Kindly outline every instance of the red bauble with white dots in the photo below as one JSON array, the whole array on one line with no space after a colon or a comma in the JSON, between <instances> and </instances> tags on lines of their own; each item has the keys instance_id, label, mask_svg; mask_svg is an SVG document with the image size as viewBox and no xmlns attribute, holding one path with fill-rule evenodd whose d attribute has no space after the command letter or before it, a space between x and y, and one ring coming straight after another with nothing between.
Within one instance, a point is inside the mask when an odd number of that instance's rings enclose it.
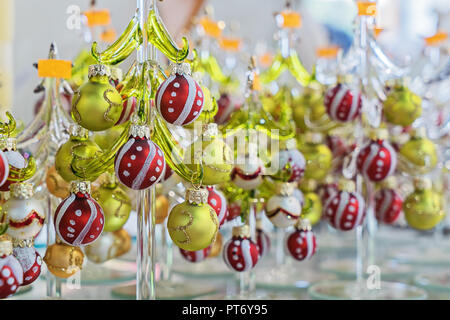
<instances>
[{"instance_id":1,"label":"red bauble with white dots","mask_svg":"<svg viewBox=\"0 0 450 320\"><path fill-rule=\"evenodd\" d=\"M238 200L233 202L228 205L228 212L227 216L226 221L231 221L240 216L241 214L241 204L240 200Z\"/></svg>"},{"instance_id":2,"label":"red bauble with white dots","mask_svg":"<svg viewBox=\"0 0 450 320\"><path fill-rule=\"evenodd\" d=\"M23 270L21 265L19 261L12 255L7 255L0 258L0 299L6 298L10 296L16 292L19 287L23 282Z\"/></svg>"},{"instance_id":3,"label":"red bauble with white dots","mask_svg":"<svg viewBox=\"0 0 450 320\"><path fill-rule=\"evenodd\" d=\"M15 247L13 250L13 254L22 266L23 272L23 281L22 285L27 285L33 283L39 276L41 272L42 259L40 255L35 248L31 246L32 247Z\"/></svg>"},{"instance_id":4,"label":"red bauble with white dots","mask_svg":"<svg viewBox=\"0 0 450 320\"><path fill-rule=\"evenodd\" d=\"M348 145L347 147L345 140L340 137L336 135L327 135L326 139L325 140L326 144L328 147L332 152L334 158L337 158L342 156L346 154L348 149Z\"/></svg>"},{"instance_id":5,"label":"red bauble with white dots","mask_svg":"<svg viewBox=\"0 0 450 320\"><path fill-rule=\"evenodd\" d=\"M218 190L213 186L208 186L207 189L209 193L208 194L208 203L215 211L217 215L219 223L219 226L222 226L225 221L226 221L228 213L227 202L225 196Z\"/></svg>"},{"instance_id":6,"label":"red bauble with white dots","mask_svg":"<svg viewBox=\"0 0 450 320\"><path fill-rule=\"evenodd\" d=\"M293 182L300 181L303 176L306 165L306 161L303 155L299 150L295 149L290 149L286 150L283 150L278 153L279 159L279 165L281 172L286 171L289 175L288 182Z\"/></svg>"},{"instance_id":7,"label":"red bauble with white dots","mask_svg":"<svg viewBox=\"0 0 450 320\"><path fill-rule=\"evenodd\" d=\"M9 173L9 163L5 153L4 152L0 150L0 186L2 186L6 181L8 177Z\"/></svg>"},{"instance_id":8,"label":"red bauble with white dots","mask_svg":"<svg viewBox=\"0 0 450 320\"><path fill-rule=\"evenodd\" d=\"M150 139L131 136L127 142L120 148L116 155L114 164L116 175L121 183L130 188L136 190L142 190L147 188L158 182L161 178L164 172L165 166L165 161L163 153L159 147L153 142Z\"/></svg>"},{"instance_id":9,"label":"red bauble with white dots","mask_svg":"<svg viewBox=\"0 0 450 320\"><path fill-rule=\"evenodd\" d=\"M317 192L321 199L322 205L324 206L326 205L328 200L335 194L338 192L338 184L334 182L330 182L332 183L326 183L319 186Z\"/></svg>"},{"instance_id":10,"label":"red bauble with white dots","mask_svg":"<svg viewBox=\"0 0 450 320\"><path fill-rule=\"evenodd\" d=\"M270 238L264 230L260 228L257 228L256 231L256 241L259 251L261 257L262 257L268 253L271 245Z\"/></svg>"},{"instance_id":11,"label":"red bauble with white dots","mask_svg":"<svg viewBox=\"0 0 450 320\"><path fill-rule=\"evenodd\" d=\"M234 236L223 246L223 258L227 266L232 270L240 272L247 271L251 269L255 266L259 259L259 251L258 247L250 238L246 237L240 237Z\"/></svg>"},{"instance_id":12,"label":"red bauble with white dots","mask_svg":"<svg viewBox=\"0 0 450 320\"><path fill-rule=\"evenodd\" d=\"M332 196L328 201L324 209L325 218L329 221L330 225L339 230L346 231L351 230L362 223L365 215L364 200L361 195L355 192L350 192L341 190Z\"/></svg>"},{"instance_id":13,"label":"red bauble with white dots","mask_svg":"<svg viewBox=\"0 0 450 320\"><path fill-rule=\"evenodd\" d=\"M162 117L169 123L182 126L190 123L196 120L199 116L202 110L204 102L203 91L199 85L190 75L177 73L173 74L160 85L156 93L155 99L157 108Z\"/></svg>"},{"instance_id":14,"label":"red bauble with white dots","mask_svg":"<svg viewBox=\"0 0 450 320\"><path fill-rule=\"evenodd\" d=\"M300 261L304 260L309 259L315 254L317 246L316 242L316 238L312 230L297 229L290 234L286 239L286 247L291 256L295 259Z\"/></svg>"},{"instance_id":15,"label":"red bauble with white dots","mask_svg":"<svg viewBox=\"0 0 450 320\"><path fill-rule=\"evenodd\" d=\"M186 250L180 248L180 252L183 258L185 258L187 261L195 263L196 262L200 262L206 259L210 253L211 251L211 246L209 246L201 250L194 251L190 251Z\"/></svg>"},{"instance_id":16,"label":"red bauble with white dots","mask_svg":"<svg viewBox=\"0 0 450 320\"><path fill-rule=\"evenodd\" d=\"M325 96L324 100L324 104L326 108L328 114L331 119L335 121L342 122L346 122L351 121L357 118L361 111L362 102L361 95L358 91L349 89L346 84L338 84L338 85L328 90Z\"/></svg>"},{"instance_id":17,"label":"red bauble with white dots","mask_svg":"<svg viewBox=\"0 0 450 320\"><path fill-rule=\"evenodd\" d=\"M124 123L128 121L136 109L137 105L137 100L135 96L128 97L125 95L122 96L123 101L122 106L123 106L121 115L115 125L119 125Z\"/></svg>"},{"instance_id":18,"label":"red bauble with white dots","mask_svg":"<svg viewBox=\"0 0 450 320\"><path fill-rule=\"evenodd\" d=\"M381 189L377 191L374 197L375 201L375 214L378 221L388 224L392 224L399 218L402 211L402 207L403 201L402 197L393 189L385 188L387 189Z\"/></svg>"},{"instance_id":19,"label":"red bauble with white dots","mask_svg":"<svg viewBox=\"0 0 450 320\"><path fill-rule=\"evenodd\" d=\"M17 170L24 169L27 165L27 161L22 153L16 150L3 150L3 155L5 156L10 167L15 169ZM11 174L12 174L9 167L8 170L8 176L6 180L1 184L0 185L0 191L9 191L9 188L11 184L15 183L17 182L9 179Z\"/></svg>"},{"instance_id":20,"label":"red bauble with white dots","mask_svg":"<svg viewBox=\"0 0 450 320\"><path fill-rule=\"evenodd\" d=\"M87 193L77 192L76 194L72 193L60 203L55 212L54 221L56 232L59 238L68 244L74 246L87 245L95 241L102 233L104 226L104 214L102 209L98 203Z\"/></svg>"},{"instance_id":21,"label":"red bauble with white dots","mask_svg":"<svg viewBox=\"0 0 450 320\"><path fill-rule=\"evenodd\" d=\"M397 158L394 148L385 140L378 139L377 141L372 140L365 145L358 154L357 163L358 170L366 177L372 181L377 182L384 180L396 170Z\"/></svg>"}]
</instances>

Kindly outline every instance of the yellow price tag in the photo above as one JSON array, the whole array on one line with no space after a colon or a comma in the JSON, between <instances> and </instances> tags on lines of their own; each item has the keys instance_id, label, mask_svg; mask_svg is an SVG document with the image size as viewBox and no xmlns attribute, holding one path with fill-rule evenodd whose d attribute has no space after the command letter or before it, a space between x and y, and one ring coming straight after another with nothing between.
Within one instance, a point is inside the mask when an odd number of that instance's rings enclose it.
<instances>
[{"instance_id":1,"label":"yellow price tag","mask_svg":"<svg viewBox=\"0 0 450 320\"><path fill-rule=\"evenodd\" d=\"M259 60L260 64L264 67L269 67L272 63L273 59L273 55L269 53L264 53L264 54L260 56Z\"/></svg>"},{"instance_id":2,"label":"yellow price tag","mask_svg":"<svg viewBox=\"0 0 450 320\"><path fill-rule=\"evenodd\" d=\"M106 26L110 24L111 20L110 13L108 9L101 9L99 10L89 10L85 12L84 13L84 14L87 18L89 27L98 26Z\"/></svg>"},{"instance_id":3,"label":"yellow price tag","mask_svg":"<svg viewBox=\"0 0 450 320\"><path fill-rule=\"evenodd\" d=\"M284 10L286 11L281 12L282 20L283 18L282 27L285 28L300 28L301 26L301 18L300 14L294 11L288 10Z\"/></svg>"},{"instance_id":4,"label":"yellow price tag","mask_svg":"<svg viewBox=\"0 0 450 320\"><path fill-rule=\"evenodd\" d=\"M385 29L382 28L374 28L374 33L375 37L378 37L380 33Z\"/></svg>"},{"instance_id":5,"label":"yellow price tag","mask_svg":"<svg viewBox=\"0 0 450 320\"><path fill-rule=\"evenodd\" d=\"M360 16L376 16L377 14L377 7L375 2L363 1L359 1L357 2L358 14Z\"/></svg>"},{"instance_id":6,"label":"yellow price tag","mask_svg":"<svg viewBox=\"0 0 450 320\"><path fill-rule=\"evenodd\" d=\"M59 60L50 59L46 60L38 60L38 77L61 78L67 79L71 78L72 68L72 62L68 60Z\"/></svg>"},{"instance_id":7,"label":"yellow price tag","mask_svg":"<svg viewBox=\"0 0 450 320\"><path fill-rule=\"evenodd\" d=\"M258 74L254 73L254 76L252 85L252 89L256 91L260 91L261 90L261 86L260 79Z\"/></svg>"},{"instance_id":8,"label":"yellow price tag","mask_svg":"<svg viewBox=\"0 0 450 320\"><path fill-rule=\"evenodd\" d=\"M317 48L316 53L317 57L320 58L329 58L327 59L335 58L337 55L340 49L339 47L335 46L329 46L327 47L323 47Z\"/></svg>"},{"instance_id":9,"label":"yellow price tag","mask_svg":"<svg viewBox=\"0 0 450 320\"><path fill-rule=\"evenodd\" d=\"M100 37L101 41L108 43L111 43L115 41L116 39L116 33L114 29L113 28L109 28L101 33Z\"/></svg>"},{"instance_id":10,"label":"yellow price tag","mask_svg":"<svg viewBox=\"0 0 450 320\"><path fill-rule=\"evenodd\" d=\"M237 38L231 38L221 37L223 38L219 39L219 44L222 49L230 51L239 51L241 44L241 39Z\"/></svg>"},{"instance_id":11,"label":"yellow price tag","mask_svg":"<svg viewBox=\"0 0 450 320\"><path fill-rule=\"evenodd\" d=\"M207 17L202 17L199 22L200 24L203 28L206 34L210 36L215 38L219 38L221 36L222 30L217 22L216 22L212 20Z\"/></svg>"},{"instance_id":12,"label":"yellow price tag","mask_svg":"<svg viewBox=\"0 0 450 320\"><path fill-rule=\"evenodd\" d=\"M438 31L436 34L430 37L425 38L425 40L426 44L430 46L437 45L443 42L448 39L448 35L447 33L442 31Z\"/></svg>"}]
</instances>

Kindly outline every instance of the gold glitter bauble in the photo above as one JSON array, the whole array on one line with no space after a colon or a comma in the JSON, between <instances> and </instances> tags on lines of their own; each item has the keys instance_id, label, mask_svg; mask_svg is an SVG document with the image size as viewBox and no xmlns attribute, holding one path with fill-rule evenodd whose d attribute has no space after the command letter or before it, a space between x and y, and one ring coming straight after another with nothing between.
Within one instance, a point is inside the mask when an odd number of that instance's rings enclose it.
<instances>
[{"instance_id":1,"label":"gold glitter bauble","mask_svg":"<svg viewBox=\"0 0 450 320\"><path fill-rule=\"evenodd\" d=\"M51 166L47 172L46 179L46 185L49 192L53 195L60 198L64 199L70 195L70 184L63 179L56 169L55 166Z\"/></svg>"},{"instance_id":2,"label":"gold glitter bauble","mask_svg":"<svg viewBox=\"0 0 450 320\"><path fill-rule=\"evenodd\" d=\"M57 277L62 278L68 278L73 275L77 272L81 270L83 263L84 259L84 255L81 249L77 247L68 245L63 243L57 243L50 245L47 249L43 260L46 264L48 269L51 273Z\"/></svg>"}]
</instances>

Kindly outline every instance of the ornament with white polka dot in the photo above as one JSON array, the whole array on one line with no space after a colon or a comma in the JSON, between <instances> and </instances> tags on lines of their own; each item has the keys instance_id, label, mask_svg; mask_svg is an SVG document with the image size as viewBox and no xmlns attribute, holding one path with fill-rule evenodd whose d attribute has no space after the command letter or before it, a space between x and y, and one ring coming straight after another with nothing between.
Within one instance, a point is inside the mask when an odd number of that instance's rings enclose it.
<instances>
[{"instance_id":1,"label":"ornament with white polka dot","mask_svg":"<svg viewBox=\"0 0 450 320\"><path fill-rule=\"evenodd\" d=\"M181 65L174 65L174 71L171 76L161 83L156 93L155 99L157 110L165 120L169 123L182 126L189 124L197 119L202 111L204 103L203 91L199 85L190 75L190 70L180 70L188 68L189 65L184 63Z\"/></svg>"},{"instance_id":2,"label":"ornament with white polka dot","mask_svg":"<svg viewBox=\"0 0 450 320\"><path fill-rule=\"evenodd\" d=\"M23 281L22 285L27 285L33 283L39 276L41 272L42 259L40 255L37 251L33 246L26 246L24 247L15 247L13 250L13 254L17 259L21 265L23 270Z\"/></svg>"},{"instance_id":3,"label":"ornament with white polka dot","mask_svg":"<svg viewBox=\"0 0 450 320\"><path fill-rule=\"evenodd\" d=\"M241 214L241 202L240 200L236 200L234 201L228 205L228 213L226 219L226 221L231 221L240 216Z\"/></svg>"},{"instance_id":4,"label":"ornament with white polka dot","mask_svg":"<svg viewBox=\"0 0 450 320\"><path fill-rule=\"evenodd\" d=\"M286 246L287 250L293 258L299 261L309 259L315 254L317 246L316 242L316 238L309 224L305 226L300 226L296 227L295 231L289 234L286 239Z\"/></svg>"},{"instance_id":5,"label":"ornament with white polka dot","mask_svg":"<svg viewBox=\"0 0 450 320\"><path fill-rule=\"evenodd\" d=\"M258 247L260 256L261 257L265 256L269 251L271 245L270 238L267 233L263 230L262 225L262 220L257 220L256 223L256 243Z\"/></svg>"},{"instance_id":6,"label":"ornament with white polka dot","mask_svg":"<svg viewBox=\"0 0 450 320\"><path fill-rule=\"evenodd\" d=\"M7 149L3 150L3 154L6 159L8 164L9 164L8 172L8 176L4 182L0 184L0 191L9 191L9 188L11 184L15 183L16 182L10 179L14 176L12 176L12 173L10 169L12 168L16 170L20 170L26 168L28 163L23 154L14 148L12 149ZM15 146L15 140L11 139L13 145Z\"/></svg>"},{"instance_id":7,"label":"ornament with white polka dot","mask_svg":"<svg viewBox=\"0 0 450 320\"><path fill-rule=\"evenodd\" d=\"M360 151L357 158L357 165L359 172L372 181L377 182L384 180L396 170L397 158L394 148L386 140L380 139L376 140L370 140Z\"/></svg>"},{"instance_id":8,"label":"ornament with white polka dot","mask_svg":"<svg viewBox=\"0 0 450 320\"><path fill-rule=\"evenodd\" d=\"M6 298L14 294L23 282L23 270L21 265L19 261L12 255L4 255L0 257L0 299Z\"/></svg>"},{"instance_id":9,"label":"ornament with white polka dot","mask_svg":"<svg viewBox=\"0 0 450 320\"><path fill-rule=\"evenodd\" d=\"M0 186L2 186L6 181L8 177L9 173L9 165L8 160L5 153L4 152L0 150Z\"/></svg>"},{"instance_id":10,"label":"ornament with white polka dot","mask_svg":"<svg viewBox=\"0 0 450 320\"><path fill-rule=\"evenodd\" d=\"M303 155L299 150L295 149L286 149L288 150L283 150L274 156L278 156L278 165L279 169L276 175L288 175L287 181L290 182L300 181L303 176L306 165L306 161Z\"/></svg>"},{"instance_id":11,"label":"ornament with white polka dot","mask_svg":"<svg viewBox=\"0 0 450 320\"><path fill-rule=\"evenodd\" d=\"M190 262L200 262L206 259L211 251L211 245L206 248L201 250L194 251L190 251L186 250L180 248L180 253L183 258Z\"/></svg>"},{"instance_id":12,"label":"ornament with white polka dot","mask_svg":"<svg viewBox=\"0 0 450 320\"><path fill-rule=\"evenodd\" d=\"M346 122L351 121L357 118L361 111L362 102L361 95L358 91L352 90L345 84L338 84L338 85L328 90L325 96L324 100L324 104L326 108L328 114L331 119L335 121L342 122Z\"/></svg>"},{"instance_id":13,"label":"ornament with white polka dot","mask_svg":"<svg viewBox=\"0 0 450 320\"><path fill-rule=\"evenodd\" d=\"M399 193L395 189L385 188L386 189L381 189L376 192L374 197L375 201L375 214L378 221L388 224L392 224L396 222L401 215L402 209L403 200Z\"/></svg>"},{"instance_id":14,"label":"ornament with white polka dot","mask_svg":"<svg viewBox=\"0 0 450 320\"><path fill-rule=\"evenodd\" d=\"M261 159L257 157L251 157L247 156L243 159L243 163L238 163L233 169L231 173L231 179L234 184L240 188L246 190L250 190L255 189L260 186L263 181L263 177L265 169L264 165Z\"/></svg>"},{"instance_id":15,"label":"ornament with white polka dot","mask_svg":"<svg viewBox=\"0 0 450 320\"><path fill-rule=\"evenodd\" d=\"M240 272L247 271L253 268L256 264L260 258L259 251L257 244L253 242L250 238L250 232L248 226L242 226L238 227L233 227L233 237L224 245L223 250L223 258L227 266L232 270Z\"/></svg>"},{"instance_id":16,"label":"ornament with white polka dot","mask_svg":"<svg viewBox=\"0 0 450 320\"><path fill-rule=\"evenodd\" d=\"M104 226L104 214L102 209L98 203L92 198L89 193L78 192L76 193L72 193L60 203L55 212L54 217L54 223L57 235L64 242L70 245L77 246L90 244L96 240L102 233Z\"/></svg>"},{"instance_id":17,"label":"ornament with white polka dot","mask_svg":"<svg viewBox=\"0 0 450 320\"><path fill-rule=\"evenodd\" d=\"M324 213L325 217L332 227L339 230L346 231L351 230L362 223L365 215L365 205L364 200L360 194L354 191L354 184L352 183L350 188L344 188L340 187L340 190L333 195L328 201L324 208Z\"/></svg>"},{"instance_id":18,"label":"ornament with white polka dot","mask_svg":"<svg viewBox=\"0 0 450 320\"><path fill-rule=\"evenodd\" d=\"M322 184L318 187L317 192L321 199L323 207L324 205L325 207L328 201L334 194L338 192L338 184L330 181L331 182L326 182Z\"/></svg>"},{"instance_id":19,"label":"ornament with white polka dot","mask_svg":"<svg viewBox=\"0 0 450 320\"><path fill-rule=\"evenodd\" d=\"M136 190L142 190L147 188L158 182L164 174L165 168L165 161L163 153L159 147L149 139L145 137L140 137L131 135L129 139L119 150L116 155L114 164L116 175L121 183L130 188Z\"/></svg>"},{"instance_id":20,"label":"ornament with white polka dot","mask_svg":"<svg viewBox=\"0 0 450 320\"><path fill-rule=\"evenodd\" d=\"M208 193L208 204L214 209L217 214L219 224L221 227L226 220L228 213L227 202L225 196L217 189L213 186L209 186L207 187Z\"/></svg>"}]
</instances>

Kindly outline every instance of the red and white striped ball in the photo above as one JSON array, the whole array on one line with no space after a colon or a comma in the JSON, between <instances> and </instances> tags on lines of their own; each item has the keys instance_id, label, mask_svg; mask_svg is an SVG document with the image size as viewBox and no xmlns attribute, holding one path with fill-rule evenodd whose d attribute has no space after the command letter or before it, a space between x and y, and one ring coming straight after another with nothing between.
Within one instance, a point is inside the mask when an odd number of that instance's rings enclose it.
<instances>
[{"instance_id":1,"label":"red and white striped ball","mask_svg":"<svg viewBox=\"0 0 450 320\"><path fill-rule=\"evenodd\" d=\"M340 157L346 154L348 149L348 147L342 138L338 136L334 135L327 135L326 140L326 144L332 152L332 153L335 158Z\"/></svg>"},{"instance_id":2,"label":"red and white striped ball","mask_svg":"<svg viewBox=\"0 0 450 320\"><path fill-rule=\"evenodd\" d=\"M18 151L14 150L4 150L3 153L6 156L7 162L11 168L20 169L24 169L27 165L27 161L23 155ZM0 191L9 191L9 187L12 183L16 183L13 181L7 178L0 186ZM8 168L8 176L10 172L10 168Z\"/></svg>"},{"instance_id":3,"label":"red and white striped ball","mask_svg":"<svg viewBox=\"0 0 450 320\"><path fill-rule=\"evenodd\" d=\"M358 91L349 89L345 84L339 84L333 88L329 89L326 94L324 100L324 104L331 119L340 122L346 122L351 121L357 118L361 111L362 101L360 93Z\"/></svg>"},{"instance_id":4,"label":"red and white striped ball","mask_svg":"<svg viewBox=\"0 0 450 320\"><path fill-rule=\"evenodd\" d=\"M122 106L123 104L122 112L118 120L115 125L119 125L124 123L128 121L133 113L136 109L137 105L137 101L136 97L132 96L127 98L124 94L122 97L123 101Z\"/></svg>"},{"instance_id":5,"label":"red and white striped ball","mask_svg":"<svg viewBox=\"0 0 450 320\"><path fill-rule=\"evenodd\" d=\"M386 141L381 139L374 141L372 140L365 145L358 154L357 163L358 170L366 177L372 181L378 182L383 180L395 171L397 163L397 158L396 153L392 146Z\"/></svg>"},{"instance_id":6,"label":"red and white striped ball","mask_svg":"<svg viewBox=\"0 0 450 320\"><path fill-rule=\"evenodd\" d=\"M190 75L176 73L164 81L158 88L155 99L157 108L162 117L169 123L182 126L190 123L196 120L201 113L203 106L204 98L202 89L194 79Z\"/></svg>"},{"instance_id":7,"label":"red and white striped ball","mask_svg":"<svg viewBox=\"0 0 450 320\"><path fill-rule=\"evenodd\" d=\"M42 259L40 255L34 247L15 247L13 250L13 254L22 266L23 272L23 281L22 285L27 285L33 283L39 276L41 272Z\"/></svg>"},{"instance_id":8,"label":"red and white striped ball","mask_svg":"<svg viewBox=\"0 0 450 320\"><path fill-rule=\"evenodd\" d=\"M403 201L402 197L393 189L387 189L381 189L377 191L374 198L375 200L375 214L378 221L383 222L387 224L391 224L395 222L399 218L402 211L402 207Z\"/></svg>"},{"instance_id":9,"label":"red and white striped ball","mask_svg":"<svg viewBox=\"0 0 450 320\"><path fill-rule=\"evenodd\" d=\"M226 221L231 221L240 216L241 214L241 204L240 200L238 200L233 202L228 205L228 212L227 216Z\"/></svg>"},{"instance_id":10,"label":"red and white striped ball","mask_svg":"<svg viewBox=\"0 0 450 320\"><path fill-rule=\"evenodd\" d=\"M0 186L2 186L6 181L8 177L9 173L9 163L5 153L4 152L0 150Z\"/></svg>"},{"instance_id":11,"label":"red and white striped ball","mask_svg":"<svg viewBox=\"0 0 450 320\"><path fill-rule=\"evenodd\" d=\"M339 230L346 231L351 230L362 223L365 215L364 200L361 195L355 192L339 191L331 197L327 203L324 209L325 218L329 221L330 225Z\"/></svg>"},{"instance_id":12,"label":"red and white striped ball","mask_svg":"<svg viewBox=\"0 0 450 320\"><path fill-rule=\"evenodd\" d=\"M258 261L260 256L258 246L250 239L246 237L233 237L223 246L223 258L227 266L232 270L240 272L247 271L251 269L255 266Z\"/></svg>"},{"instance_id":13,"label":"red and white striped ball","mask_svg":"<svg viewBox=\"0 0 450 320\"><path fill-rule=\"evenodd\" d=\"M187 261L195 263L196 262L200 262L206 259L210 253L211 251L211 246L209 246L201 250L194 251L190 251L179 248L181 253L182 257L186 259Z\"/></svg>"},{"instance_id":14,"label":"red and white striped ball","mask_svg":"<svg viewBox=\"0 0 450 320\"><path fill-rule=\"evenodd\" d=\"M309 230L301 230L297 229L289 235L286 240L286 247L291 256L295 259L301 261L307 259L309 259L315 254L317 246L316 242L316 238L313 232Z\"/></svg>"},{"instance_id":15,"label":"red and white striped ball","mask_svg":"<svg viewBox=\"0 0 450 320\"><path fill-rule=\"evenodd\" d=\"M215 211L217 215L219 222L219 226L222 226L223 224L226 220L228 213L227 202L225 196L218 190L213 186L208 186L207 189L209 193L208 196L208 203Z\"/></svg>"},{"instance_id":16,"label":"red and white striped ball","mask_svg":"<svg viewBox=\"0 0 450 320\"><path fill-rule=\"evenodd\" d=\"M257 229L256 232L256 241L259 251L261 257L262 257L268 253L271 245L270 238L262 229Z\"/></svg>"},{"instance_id":17,"label":"red and white striped ball","mask_svg":"<svg viewBox=\"0 0 450 320\"><path fill-rule=\"evenodd\" d=\"M306 161L303 155L299 150L295 149L290 149L288 150L283 150L279 152L279 167L283 171L287 170L290 174L288 182L300 181L303 176L306 165ZM289 164L289 169L285 169L287 164Z\"/></svg>"},{"instance_id":18,"label":"red and white striped ball","mask_svg":"<svg viewBox=\"0 0 450 320\"><path fill-rule=\"evenodd\" d=\"M6 298L10 296L16 292L18 288L23 282L23 270L21 265L19 261L15 257L11 255L0 257L0 299Z\"/></svg>"},{"instance_id":19,"label":"red and white striped ball","mask_svg":"<svg viewBox=\"0 0 450 320\"><path fill-rule=\"evenodd\" d=\"M231 173L231 179L234 184L240 188L247 190L251 190L257 188L263 181L263 177L265 169L264 165L261 159L253 157L246 156L243 164L237 164L233 169Z\"/></svg>"},{"instance_id":20,"label":"red and white striped ball","mask_svg":"<svg viewBox=\"0 0 450 320\"><path fill-rule=\"evenodd\" d=\"M57 234L61 240L70 245L77 246L90 244L96 240L102 233L104 226L104 214L102 209L100 206L89 194L79 192L76 194L73 193L61 202L55 211L54 220L55 227Z\"/></svg>"},{"instance_id":21,"label":"red and white striped ball","mask_svg":"<svg viewBox=\"0 0 450 320\"><path fill-rule=\"evenodd\" d=\"M130 137L128 141L120 148L116 155L115 162L115 173L121 183L130 188L136 190L142 190L148 188L159 181L163 175L165 167L165 161L163 153L159 147L153 142L146 138L134 137Z\"/></svg>"},{"instance_id":22,"label":"red and white striped ball","mask_svg":"<svg viewBox=\"0 0 450 320\"><path fill-rule=\"evenodd\" d=\"M327 202L332 196L338 192L338 184L334 182L333 183L329 183L323 184L318 187L318 195L320 196L322 203L323 206L326 206Z\"/></svg>"},{"instance_id":23,"label":"red and white striped ball","mask_svg":"<svg viewBox=\"0 0 450 320\"><path fill-rule=\"evenodd\" d=\"M276 227L283 228L289 227L294 225L300 216L302 211L302 207L298 199L294 196L290 196L274 195L268 201L266 205L266 215L269 219Z\"/></svg>"}]
</instances>

